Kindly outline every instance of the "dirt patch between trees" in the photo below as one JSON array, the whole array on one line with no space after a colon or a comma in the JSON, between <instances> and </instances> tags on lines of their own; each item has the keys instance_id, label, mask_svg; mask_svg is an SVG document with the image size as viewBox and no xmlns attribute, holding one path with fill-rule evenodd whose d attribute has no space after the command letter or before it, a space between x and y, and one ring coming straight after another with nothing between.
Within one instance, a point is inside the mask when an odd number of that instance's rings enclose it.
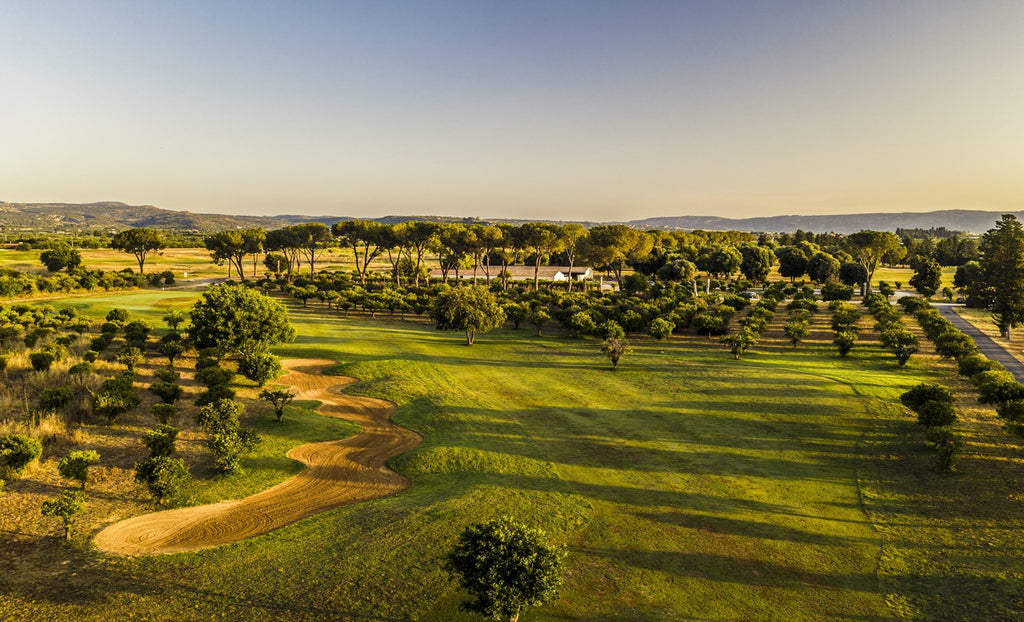
<instances>
[{"instance_id":1,"label":"dirt patch between trees","mask_svg":"<svg viewBox=\"0 0 1024 622\"><path fill-rule=\"evenodd\" d=\"M355 383L355 379L321 374L335 361L303 359L283 362L289 372L280 381L296 390L296 399L320 400L322 404L317 411L322 415L350 420L362 427L360 434L341 440L306 444L291 450L287 456L308 466L302 473L274 487L244 499L146 514L118 522L100 531L93 540L98 549L108 552L131 555L185 552L214 547L264 534L307 517L338 506L389 496L405 490L410 486L410 480L384 466L386 461L417 446L423 440L417 433L392 423L390 419L397 407L392 403L373 398L341 394L341 390Z\"/></svg>"}]
</instances>

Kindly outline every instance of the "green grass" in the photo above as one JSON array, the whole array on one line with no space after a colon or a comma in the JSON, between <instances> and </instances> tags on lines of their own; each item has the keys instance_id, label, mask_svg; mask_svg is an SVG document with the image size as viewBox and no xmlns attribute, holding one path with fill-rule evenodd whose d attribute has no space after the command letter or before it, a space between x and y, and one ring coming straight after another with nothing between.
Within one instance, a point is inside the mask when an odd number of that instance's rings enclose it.
<instances>
[{"instance_id":1,"label":"green grass","mask_svg":"<svg viewBox=\"0 0 1024 622\"><path fill-rule=\"evenodd\" d=\"M893 399L921 379L948 381L949 365L918 357L902 370L866 336L847 360L836 357L821 328L798 350L767 337L755 351L735 362L719 343L691 336L665 343L638 340L614 373L593 340L532 336L530 331L497 330L465 348L460 336L411 322L349 320L290 305L300 338L278 351L288 357L327 357L339 361L337 371L363 380L349 391L391 399L400 406L395 420L424 434L424 444L392 463L414 483L410 491L394 497L333 510L259 538L199 553L136 559L114 558L49 542L22 546L0 584L0 617L32 619L109 619L133 610L147 619L238 618L471 620L456 609L462 595L439 569L439 560L463 525L507 513L569 544L569 570L558 602L525 612L522 620L835 619L861 620L900 616L939 619L1016 617L1024 608L1019 599L1024 568L1016 481L1021 481L1019 445L992 422L990 412L972 411L968 432L973 443L955 478L934 473L915 424ZM328 434L308 418L306 435ZM781 311L769 331L779 332L785 313ZM96 301L98 313L113 300Z\"/></svg>"}]
</instances>

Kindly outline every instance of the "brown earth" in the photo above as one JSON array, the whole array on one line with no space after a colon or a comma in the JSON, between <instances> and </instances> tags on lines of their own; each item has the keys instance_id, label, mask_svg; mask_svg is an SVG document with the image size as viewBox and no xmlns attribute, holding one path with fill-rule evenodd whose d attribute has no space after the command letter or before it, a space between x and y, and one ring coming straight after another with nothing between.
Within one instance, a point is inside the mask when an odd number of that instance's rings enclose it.
<instances>
[{"instance_id":1,"label":"brown earth","mask_svg":"<svg viewBox=\"0 0 1024 622\"><path fill-rule=\"evenodd\" d=\"M286 455L307 465L307 469L279 485L244 499L146 514L115 523L96 535L94 543L102 551L131 555L183 552L209 548L264 534L312 515L338 506L389 496L405 490L410 486L409 480L386 467L386 461L417 446L423 440L415 432L389 422L396 405L383 400L343 394L339 391L355 383L356 379L322 375L322 371L335 363L329 360L293 360L283 362L289 371L280 381L296 390L296 399L314 399L323 402L317 411L322 415L341 418L357 423L363 430L357 435L341 440L307 444L293 449Z\"/></svg>"}]
</instances>

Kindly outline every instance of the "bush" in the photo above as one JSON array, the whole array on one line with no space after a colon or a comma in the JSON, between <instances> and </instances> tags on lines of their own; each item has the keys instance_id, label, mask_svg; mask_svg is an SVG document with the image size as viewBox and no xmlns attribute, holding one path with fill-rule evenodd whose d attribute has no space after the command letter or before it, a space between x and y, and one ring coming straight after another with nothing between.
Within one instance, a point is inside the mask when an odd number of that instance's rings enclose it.
<instances>
[{"instance_id":1,"label":"bush","mask_svg":"<svg viewBox=\"0 0 1024 622\"><path fill-rule=\"evenodd\" d=\"M919 414L925 403L934 401L946 403L951 405L955 402L955 398L952 392L949 388L936 384L930 383L921 383L900 395L900 403Z\"/></svg>"},{"instance_id":2,"label":"bush","mask_svg":"<svg viewBox=\"0 0 1024 622\"><path fill-rule=\"evenodd\" d=\"M171 404L161 402L152 405L150 408L150 412L155 416L159 424L167 424L177 416L177 407Z\"/></svg>"},{"instance_id":3,"label":"bush","mask_svg":"<svg viewBox=\"0 0 1024 622\"><path fill-rule=\"evenodd\" d=\"M256 383L258 387L263 387L268 382L280 376L284 371L279 358L268 351L254 351L246 354L239 363L239 371L243 376Z\"/></svg>"},{"instance_id":4,"label":"bush","mask_svg":"<svg viewBox=\"0 0 1024 622\"><path fill-rule=\"evenodd\" d=\"M124 325L130 317L130 312L125 309L119 308L114 308L107 313L105 317L106 321Z\"/></svg>"},{"instance_id":5,"label":"bush","mask_svg":"<svg viewBox=\"0 0 1024 622\"><path fill-rule=\"evenodd\" d=\"M38 406L40 410L49 411L54 411L60 409L74 398L73 392L67 387L58 387L56 388L44 388L41 393Z\"/></svg>"},{"instance_id":6,"label":"bush","mask_svg":"<svg viewBox=\"0 0 1024 622\"><path fill-rule=\"evenodd\" d=\"M849 330L845 330L841 331L835 331L833 335L833 343L837 346L840 356L846 356L851 351L857 340L858 336L857 332Z\"/></svg>"},{"instance_id":7,"label":"bush","mask_svg":"<svg viewBox=\"0 0 1024 622\"><path fill-rule=\"evenodd\" d=\"M664 318L660 317L655 319L651 322L648 333L657 340L663 340L672 334L675 328L674 323Z\"/></svg>"},{"instance_id":8,"label":"bush","mask_svg":"<svg viewBox=\"0 0 1024 622\"><path fill-rule=\"evenodd\" d=\"M180 379L181 373L170 367L169 367L155 371L154 375L161 381L167 383L173 383Z\"/></svg>"},{"instance_id":9,"label":"bush","mask_svg":"<svg viewBox=\"0 0 1024 622\"><path fill-rule=\"evenodd\" d=\"M574 335L578 337L582 334L588 334L593 332L598 328L590 314L584 311L580 311L569 317L567 321L567 326L573 331Z\"/></svg>"},{"instance_id":10,"label":"bush","mask_svg":"<svg viewBox=\"0 0 1024 622\"><path fill-rule=\"evenodd\" d=\"M994 405L1014 401L1024 400L1024 385L1014 381L996 381L992 382L987 382L978 386L979 397L978 401L983 404L987 404ZM978 375L992 373L998 373L996 372L984 372Z\"/></svg>"},{"instance_id":11,"label":"bush","mask_svg":"<svg viewBox=\"0 0 1024 622\"><path fill-rule=\"evenodd\" d=\"M952 404L948 402L937 400L925 401L917 410L918 416L918 423L930 427L939 427L952 425L957 419L956 411Z\"/></svg>"},{"instance_id":12,"label":"bush","mask_svg":"<svg viewBox=\"0 0 1024 622\"><path fill-rule=\"evenodd\" d=\"M850 285L846 285L839 283L831 283L824 285L821 289L821 296L823 301L847 301L851 300L854 294L855 290L854 286Z\"/></svg>"},{"instance_id":13,"label":"bush","mask_svg":"<svg viewBox=\"0 0 1024 622\"><path fill-rule=\"evenodd\" d=\"M216 467L225 472L233 472L238 470L242 456L250 451L260 442L260 438L252 431L241 427L238 417L245 410L242 405L229 399L220 399L201 408L196 420L200 427L212 434L207 444L213 453Z\"/></svg>"},{"instance_id":14,"label":"bush","mask_svg":"<svg viewBox=\"0 0 1024 622\"><path fill-rule=\"evenodd\" d=\"M225 385L214 385L199 395L194 402L196 406L201 407L212 404L222 399L234 399L235 395L235 391Z\"/></svg>"},{"instance_id":15,"label":"bush","mask_svg":"<svg viewBox=\"0 0 1024 622\"><path fill-rule=\"evenodd\" d=\"M148 338L152 328L142 321L137 320L131 322L125 326L125 338L127 342L141 348Z\"/></svg>"},{"instance_id":16,"label":"bush","mask_svg":"<svg viewBox=\"0 0 1024 622\"><path fill-rule=\"evenodd\" d=\"M63 490L57 498L44 501L41 507L41 513L45 516L55 516L62 519L64 530L64 538L70 539L72 526L78 515L82 514L86 495L81 491Z\"/></svg>"},{"instance_id":17,"label":"bush","mask_svg":"<svg viewBox=\"0 0 1024 622\"><path fill-rule=\"evenodd\" d=\"M195 380L201 384L210 388L229 384L233 379L235 374L231 371L217 366L210 366L197 370L195 374Z\"/></svg>"},{"instance_id":18,"label":"bush","mask_svg":"<svg viewBox=\"0 0 1024 622\"><path fill-rule=\"evenodd\" d=\"M105 417L111 424L118 415L136 408L141 402L133 387L134 374L129 371L119 376L105 380L98 391L91 394L91 403L94 414Z\"/></svg>"},{"instance_id":19,"label":"bush","mask_svg":"<svg viewBox=\"0 0 1024 622\"><path fill-rule=\"evenodd\" d=\"M184 392L181 386L173 383L166 382L152 383L148 388L154 394L161 399L164 404L172 404L183 396Z\"/></svg>"},{"instance_id":20,"label":"bush","mask_svg":"<svg viewBox=\"0 0 1024 622\"><path fill-rule=\"evenodd\" d=\"M152 458L165 457L172 455L175 451L175 441L179 432L178 428L165 424L160 424L155 428L145 433L142 439L143 444L150 450Z\"/></svg>"},{"instance_id":21,"label":"bush","mask_svg":"<svg viewBox=\"0 0 1024 622\"><path fill-rule=\"evenodd\" d=\"M73 365L69 369L69 374L83 376L90 374L94 371L94 365L90 362L84 361Z\"/></svg>"},{"instance_id":22,"label":"bush","mask_svg":"<svg viewBox=\"0 0 1024 622\"><path fill-rule=\"evenodd\" d=\"M126 345L121 347L117 350L116 357L117 362L123 364L129 370L134 371L139 362L143 360L143 354L140 348L132 345Z\"/></svg>"},{"instance_id":23,"label":"bush","mask_svg":"<svg viewBox=\"0 0 1024 622\"><path fill-rule=\"evenodd\" d=\"M623 339L625 336L625 331L618 323L612 320L608 320L600 325L597 330L598 336L603 339Z\"/></svg>"},{"instance_id":24,"label":"bush","mask_svg":"<svg viewBox=\"0 0 1024 622\"><path fill-rule=\"evenodd\" d=\"M958 373L962 376L967 377L971 377L981 372L997 370L1003 367L998 363L990 360L979 354L974 354L958 359Z\"/></svg>"},{"instance_id":25,"label":"bush","mask_svg":"<svg viewBox=\"0 0 1024 622\"><path fill-rule=\"evenodd\" d=\"M966 443L963 435L955 431L952 427L946 426L928 428L927 437L936 451L936 466L942 472L953 472Z\"/></svg>"},{"instance_id":26,"label":"bush","mask_svg":"<svg viewBox=\"0 0 1024 622\"><path fill-rule=\"evenodd\" d=\"M98 358L99 352L95 350L89 350L83 355L83 359L85 362L94 363Z\"/></svg>"},{"instance_id":27,"label":"bush","mask_svg":"<svg viewBox=\"0 0 1024 622\"><path fill-rule=\"evenodd\" d=\"M955 330L946 332L940 334L934 339L936 350L943 358L952 358L958 360L967 356L977 354L979 350L972 339L961 331Z\"/></svg>"},{"instance_id":28,"label":"bush","mask_svg":"<svg viewBox=\"0 0 1024 622\"><path fill-rule=\"evenodd\" d=\"M0 466L14 473L21 473L27 465L41 456L42 452L42 445L39 440L19 434L10 434L0 438Z\"/></svg>"},{"instance_id":29,"label":"bush","mask_svg":"<svg viewBox=\"0 0 1024 622\"><path fill-rule=\"evenodd\" d=\"M996 410L999 416L1011 422L1018 423L1024 421L1024 400L1010 400L1012 401L1003 402L996 405Z\"/></svg>"},{"instance_id":30,"label":"bush","mask_svg":"<svg viewBox=\"0 0 1024 622\"><path fill-rule=\"evenodd\" d=\"M977 387L987 384L996 383L1011 383L1016 382L1015 377L1008 371L999 364L998 368L979 372L969 377L969 381Z\"/></svg>"},{"instance_id":31,"label":"bush","mask_svg":"<svg viewBox=\"0 0 1024 622\"><path fill-rule=\"evenodd\" d=\"M135 464L135 482L146 486L159 504L168 498L174 498L180 495L186 488L191 478L188 468L183 460L163 456L165 457L153 457L141 463Z\"/></svg>"},{"instance_id":32,"label":"bush","mask_svg":"<svg viewBox=\"0 0 1024 622\"><path fill-rule=\"evenodd\" d=\"M30 360L32 368L36 371L48 371L52 365L56 360L54 353L43 351L30 354Z\"/></svg>"},{"instance_id":33,"label":"bush","mask_svg":"<svg viewBox=\"0 0 1024 622\"><path fill-rule=\"evenodd\" d=\"M91 450L81 450L71 452L59 461L57 466L59 474L66 479L73 479L79 481L83 490L85 489L88 478L88 468L93 465L99 462L100 458L98 452Z\"/></svg>"}]
</instances>

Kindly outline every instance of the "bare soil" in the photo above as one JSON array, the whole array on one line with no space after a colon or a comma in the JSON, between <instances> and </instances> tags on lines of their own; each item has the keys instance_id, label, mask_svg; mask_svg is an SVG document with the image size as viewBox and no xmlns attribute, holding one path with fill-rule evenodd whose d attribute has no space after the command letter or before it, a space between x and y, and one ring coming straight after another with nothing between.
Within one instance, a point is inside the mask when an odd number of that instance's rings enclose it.
<instances>
[{"instance_id":1,"label":"bare soil","mask_svg":"<svg viewBox=\"0 0 1024 622\"><path fill-rule=\"evenodd\" d=\"M291 450L287 456L306 464L306 470L279 485L244 499L146 514L115 523L97 534L94 541L99 550L128 555L144 555L190 551L214 547L264 534L302 519L338 506L389 496L407 490L410 480L384 466L388 460L417 446L423 440L417 433L392 423L390 419L396 408L393 403L373 398L343 394L339 392L357 381L351 378L323 375L322 371L335 363L329 360L290 360L283 363L290 372L278 381L295 388L297 399L313 399L323 402L317 412L325 416L342 418L358 424L363 429L359 434L342 440L306 444Z\"/></svg>"}]
</instances>

